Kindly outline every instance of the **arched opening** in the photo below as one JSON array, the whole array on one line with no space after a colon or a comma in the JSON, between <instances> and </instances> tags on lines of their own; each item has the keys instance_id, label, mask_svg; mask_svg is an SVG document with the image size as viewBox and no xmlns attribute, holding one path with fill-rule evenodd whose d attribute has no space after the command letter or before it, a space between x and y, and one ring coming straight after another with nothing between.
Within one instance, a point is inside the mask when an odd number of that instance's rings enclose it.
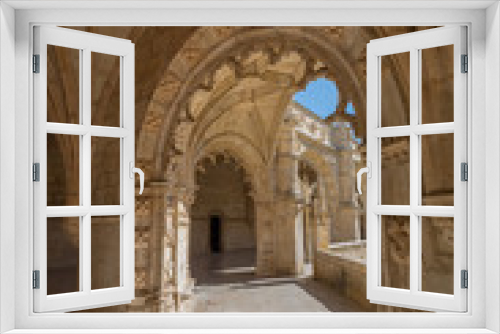
<instances>
[{"instance_id":1,"label":"arched opening","mask_svg":"<svg viewBox=\"0 0 500 334\"><path fill-rule=\"evenodd\" d=\"M302 91L295 93L293 100L314 113L322 119L326 119L335 112L339 104L339 90L335 81L320 77L307 83L306 88Z\"/></svg>"},{"instance_id":2,"label":"arched opening","mask_svg":"<svg viewBox=\"0 0 500 334\"><path fill-rule=\"evenodd\" d=\"M305 188L301 190L307 201L313 201L310 195L306 195L311 184L307 185L313 174L302 172L317 164L322 165L321 170L323 177L321 184L315 179L314 184L318 197L318 187L324 187L326 192L331 194L318 205L324 205L323 220L327 220L328 228L328 236L326 244L318 244L319 248L325 249L334 244L359 243L366 238L364 219L364 203L355 190L356 171L363 165L362 156L365 149L361 135L357 136L356 130L362 122L356 109L356 100L351 99L353 93L337 82L332 75L327 77L321 75L305 84L305 89L295 93L288 113L294 117L296 123L295 129L298 133L298 140L303 146L302 160L303 166L299 176L301 182L306 184ZM305 209L310 214L313 209L310 203Z\"/></svg>"},{"instance_id":3,"label":"arched opening","mask_svg":"<svg viewBox=\"0 0 500 334\"><path fill-rule=\"evenodd\" d=\"M245 171L236 160L227 155L218 154L201 160L197 165L196 179L197 189L192 207L190 211L191 222L190 231L190 258L192 274L196 286L200 286L215 282L239 280L246 275L250 277L255 273L256 249L256 242L253 200L250 195L250 188Z\"/></svg>"}]
</instances>

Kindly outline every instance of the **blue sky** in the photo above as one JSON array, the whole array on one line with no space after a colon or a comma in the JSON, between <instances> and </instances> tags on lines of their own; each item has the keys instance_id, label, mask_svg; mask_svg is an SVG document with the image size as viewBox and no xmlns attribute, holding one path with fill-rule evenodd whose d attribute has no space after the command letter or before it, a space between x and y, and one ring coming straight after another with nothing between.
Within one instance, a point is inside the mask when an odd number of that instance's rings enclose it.
<instances>
[{"instance_id":1,"label":"blue sky","mask_svg":"<svg viewBox=\"0 0 500 334\"><path fill-rule=\"evenodd\" d=\"M349 115L355 115L355 110L354 106L352 102L348 102L345 109L345 113Z\"/></svg>"},{"instance_id":2,"label":"blue sky","mask_svg":"<svg viewBox=\"0 0 500 334\"><path fill-rule=\"evenodd\" d=\"M339 92L335 82L329 80L324 78L320 78L309 83L304 91L297 92L294 96L294 100L306 108L312 111L320 117L324 119L334 112L338 108L339 102ZM350 101L346 107L346 114L355 115L355 110L353 105Z\"/></svg>"},{"instance_id":3,"label":"blue sky","mask_svg":"<svg viewBox=\"0 0 500 334\"><path fill-rule=\"evenodd\" d=\"M304 91L297 92L294 96L293 100L313 112L323 119L327 118L330 115L338 108L339 102L339 92L335 82L329 80L324 78L320 78L314 81L309 82ZM355 108L352 102L348 102L344 111L349 115L355 115ZM350 130L355 141L361 144L361 139L356 137L353 129Z\"/></svg>"},{"instance_id":4,"label":"blue sky","mask_svg":"<svg viewBox=\"0 0 500 334\"><path fill-rule=\"evenodd\" d=\"M329 80L321 78L308 83L305 90L296 93L293 100L317 114L320 117L324 119L335 111L338 106L338 99L339 95L337 87L335 83Z\"/></svg>"}]
</instances>

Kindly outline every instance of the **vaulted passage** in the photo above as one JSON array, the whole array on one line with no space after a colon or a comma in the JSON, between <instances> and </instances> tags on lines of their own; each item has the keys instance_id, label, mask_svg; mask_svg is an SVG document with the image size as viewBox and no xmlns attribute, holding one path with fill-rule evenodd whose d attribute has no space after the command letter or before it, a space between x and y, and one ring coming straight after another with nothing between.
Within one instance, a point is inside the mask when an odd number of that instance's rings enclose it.
<instances>
[{"instance_id":1,"label":"vaulted passage","mask_svg":"<svg viewBox=\"0 0 500 334\"><path fill-rule=\"evenodd\" d=\"M192 275L198 278L194 291L194 312L364 312L363 308L353 301L331 288L328 284L315 280L311 276L289 277L259 277L254 274L255 254L252 250L240 250L232 252L211 255L208 261L204 261L203 275Z\"/></svg>"},{"instance_id":2,"label":"vaulted passage","mask_svg":"<svg viewBox=\"0 0 500 334\"><path fill-rule=\"evenodd\" d=\"M355 190L356 172L366 164L366 45L370 40L430 28L416 27L87 27L78 29L132 40L136 50L135 102L136 165L146 172L144 195L136 197L135 238L135 300L129 304L94 310L110 312L325 311L389 311L402 310L370 304L366 297L366 188L360 196ZM48 205L79 205L78 138L48 136ZM50 274L55 282L49 287L54 293L74 291L78 286L78 224L54 220L48 225ZM452 137L423 139L422 158L428 168L422 171L422 201L427 205L448 205L454 202L452 176L443 174L448 161L452 160ZM427 244L422 264L428 273L425 282L428 291L440 290L452 278L449 274L453 267L453 221L433 218L422 228ZM48 118L52 122L72 123L78 108L78 91L64 84L78 72L78 56L50 49L49 67L55 76L48 84ZM120 143L112 138L92 142L92 204L103 205L118 203ZM382 81L384 100L382 122L388 126L407 123L409 115L408 61L390 56L384 63ZM392 178L381 187L384 204L398 205L408 197L409 141L404 137L382 141L382 180ZM116 285L120 252L117 243L103 235L119 236L112 218L94 217L92 284L104 287ZM426 88L425 122L449 121L451 89L445 85L451 75L445 65L449 50L434 50L429 56L429 65L423 74L436 84ZM102 111L118 103L120 95L119 81L111 76L119 66L119 60L92 59L93 101L92 124L106 125L116 120ZM384 235L384 283L396 286L408 278L409 254L401 244L409 234L408 225L400 217L389 220ZM330 113L321 115L300 103L317 81L327 82L333 89L329 96Z\"/></svg>"},{"instance_id":3,"label":"vaulted passage","mask_svg":"<svg viewBox=\"0 0 500 334\"><path fill-rule=\"evenodd\" d=\"M250 185L245 182L245 172L235 160L228 156L217 155L209 159L204 159L198 166L196 175L198 188L191 210L190 259L192 276L195 281L195 285L203 284L217 279L217 264L221 258L229 257L233 259L232 267L246 267L249 274L253 274L255 267L256 238L255 233L254 208L253 201L249 193ZM246 256L238 262L239 257L232 255L242 253L251 255Z\"/></svg>"}]
</instances>

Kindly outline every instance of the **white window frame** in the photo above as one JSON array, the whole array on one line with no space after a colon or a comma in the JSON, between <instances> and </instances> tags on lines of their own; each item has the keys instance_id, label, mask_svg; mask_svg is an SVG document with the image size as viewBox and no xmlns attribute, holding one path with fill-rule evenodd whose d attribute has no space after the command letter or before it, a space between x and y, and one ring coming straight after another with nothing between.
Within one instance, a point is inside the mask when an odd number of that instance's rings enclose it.
<instances>
[{"instance_id":1,"label":"white window frame","mask_svg":"<svg viewBox=\"0 0 500 334\"><path fill-rule=\"evenodd\" d=\"M142 333L146 328L179 333L175 328L195 328L199 329L224 328L233 334L235 328L290 328L285 332L324 332L333 333L337 332L394 333L427 333L488 333L500 330L500 295L499 226L500 176L497 169L500 162L500 138L498 131L500 102L498 92L500 88L500 13L497 3L468 1L435 2L399 1L396 9L390 9L397 3L381 1L361 2L297 2L291 3L272 1L257 4L244 1L232 4L209 1L201 3L195 1L173 2L93 2L6 1L0 5L0 48L1 74L0 130L15 125L15 149L12 148L13 131L0 131L0 181L1 231L0 266L0 287L2 295L0 309L1 331L16 329L16 333L31 333L38 329L64 329L65 334L82 328L91 333L99 333L109 329L126 329L130 333ZM438 25L463 24L469 27L469 100L468 132L472 134L468 146L470 155L468 219L471 223L468 232L472 239L468 249L469 286L468 293L469 307L467 313L399 314L336 313L332 314L222 314L206 315L164 314L34 314L31 285L32 260L30 254L33 215L31 202L32 184L30 180L32 148L32 109L28 97L32 94L30 73L32 36L31 31L34 24L49 24L87 26L98 25L289 25L366 25L370 26L403 25ZM7 198L15 186L15 211L9 210ZM491 172L486 183L484 166L487 161L486 171ZM10 6L26 9L14 12ZM81 8L60 10L61 6ZM95 10L106 6L115 10ZM115 9L120 6L128 6L132 9ZM15 183L10 179L15 168ZM15 27L15 41L12 36Z\"/></svg>"},{"instance_id":2,"label":"white window frame","mask_svg":"<svg viewBox=\"0 0 500 334\"><path fill-rule=\"evenodd\" d=\"M467 54L466 28L458 25L433 29L374 40L367 45L367 160L372 177L367 179L367 295L369 300L373 303L398 306L412 305L412 308L434 311L451 311L464 312L467 308L467 291L461 287L461 270L467 270L467 216L467 182L461 181L461 163L467 163L467 138L466 125L467 103L467 73L461 73L461 56ZM453 122L426 124L421 123L421 102L422 72L421 50L447 45L453 45L453 61L454 113ZM441 294L422 291L422 241L421 217L454 217L453 294ZM423 163L421 155L421 135L453 134L453 164L454 206L430 206L422 204L421 179ZM381 64L381 57L401 53L408 53L410 62L410 96L409 125L382 127ZM382 216L409 216L409 289L398 289L381 285L382 269L382 258L381 230ZM382 201L381 182L391 182L391 180L382 180L381 140L385 137L407 136L410 141L409 178L409 205L384 205Z\"/></svg>"},{"instance_id":3,"label":"white window frame","mask_svg":"<svg viewBox=\"0 0 500 334\"><path fill-rule=\"evenodd\" d=\"M40 181L33 184L34 204L34 270L39 270L39 288L34 290L34 312L73 311L132 302L135 295L134 245L135 215L135 185L130 173L134 165L135 148L134 47L131 41L57 27L34 26L34 53L39 55L39 73L33 74L34 90L34 162L39 163ZM79 99L79 124L70 124L47 122L47 44L78 50L80 58ZM48 217L77 217L79 221L79 290L75 292L47 295L47 221ZM79 196L80 202L78 206L47 206L47 136L49 134L78 135L80 156L79 167ZM119 216L120 224L120 264L120 286L103 289L91 289L91 242L92 216ZM116 56L120 58L120 108L114 112L119 113L120 123L118 127L98 126L91 124L91 92L92 88L91 69L91 52ZM91 196L92 187L91 176L92 138L115 138L120 140L120 169L115 171L120 177L119 196L121 202L117 205L92 205Z\"/></svg>"}]
</instances>

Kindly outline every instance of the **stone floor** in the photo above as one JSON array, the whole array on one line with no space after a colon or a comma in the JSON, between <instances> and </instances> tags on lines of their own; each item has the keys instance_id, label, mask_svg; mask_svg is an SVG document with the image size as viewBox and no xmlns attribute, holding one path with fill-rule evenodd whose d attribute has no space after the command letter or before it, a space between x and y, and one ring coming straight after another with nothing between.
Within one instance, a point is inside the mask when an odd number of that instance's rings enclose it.
<instances>
[{"instance_id":1,"label":"stone floor","mask_svg":"<svg viewBox=\"0 0 500 334\"><path fill-rule=\"evenodd\" d=\"M247 250L228 253L216 254L203 258L193 259L191 268L193 276L196 280L194 312L361 312L362 310L353 302L338 294L330 287L309 277L294 278L288 277L262 278L254 276L255 250Z\"/></svg>"}]
</instances>

